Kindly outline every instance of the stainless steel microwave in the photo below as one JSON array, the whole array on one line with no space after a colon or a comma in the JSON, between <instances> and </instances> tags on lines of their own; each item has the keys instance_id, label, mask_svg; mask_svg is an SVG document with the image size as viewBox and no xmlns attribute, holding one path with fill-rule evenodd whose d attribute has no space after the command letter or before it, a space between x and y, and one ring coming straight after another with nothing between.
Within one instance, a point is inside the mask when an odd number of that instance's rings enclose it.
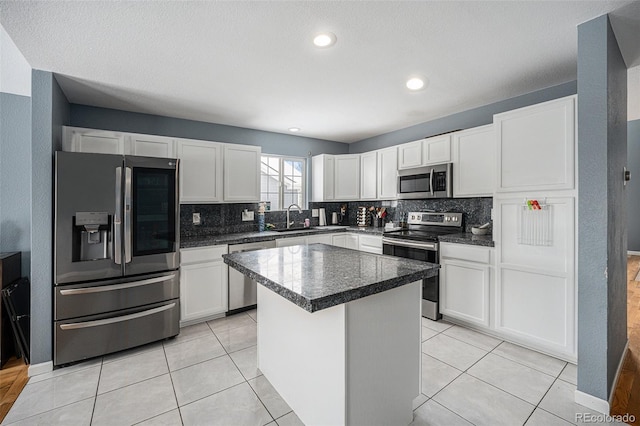
<instances>
[{"instance_id":1,"label":"stainless steel microwave","mask_svg":"<svg viewBox=\"0 0 640 426\"><path fill-rule=\"evenodd\" d=\"M398 199L450 198L453 196L452 185L452 163L442 164L422 167L402 170L398 170Z\"/></svg>"}]
</instances>

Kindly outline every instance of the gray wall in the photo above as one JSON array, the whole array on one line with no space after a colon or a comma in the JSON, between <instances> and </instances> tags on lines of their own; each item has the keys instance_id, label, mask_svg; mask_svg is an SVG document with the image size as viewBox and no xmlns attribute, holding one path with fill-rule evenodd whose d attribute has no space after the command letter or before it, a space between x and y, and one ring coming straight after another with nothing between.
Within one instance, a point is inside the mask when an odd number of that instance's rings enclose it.
<instances>
[{"instance_id":1,"label":"gray wall","mask_svg":"<svg viewBox=\"0 0 640 426\"><path fill-rule=\"evenodd\" d=\"M206 140L221 142L262 146L262 153L269 154L288 155L302 157L324 153L337 154L347 154L349 149L347 144L331 141L224 125L169 117L153 115L75 104L71 104L71 115L70 122L71 126L128 132Z\"/></svg>"},{"instance_id":2,"label":"gray wall","mask_svg":"<svg viewBox=\"0 0 640 426\"><path fill-rule=\"evenodd\" d=\"M578 26L578 115L579 209L578 228L579 234L578 257L578 390L608 402L616 371L626 343L626 195L622 179L627 153L627 71L609 21L609 17L605 15Z\"/></svg>"},{"instance_id":3,"label":"gray wall","mask_svg":"<svg viewBox=\"0 0 640 426\"><path fill-rule=\"evenodd\" d=\"M52 73L33 69L32 78L32 153L31 194L32 212L31 221L32 229L31 308L31 363L36 364L52 360L52 330L53 240L53 152L61 147L62 125L67 124L69 119L69 105Z\"/></svg>"},{"instance_id":4,"label":"gray wall","mask_svg":"<svg viewBox=\"0 0 640 426\"><path fill-rule=\"evenodd\" d=\"M406 128L359 141L349 146L349 153L359 153L378 149L435 135L462 129L466 129L493 123L493 115L503 112L567 96L576 94L577 86L576 81L566 83L480 107L454 114Z\"/></svg>"},{"instance_id":5,"label":"gray wall","mask_svg":"<svg viewBox=\"0 0 640 426\"><path fill-rule=\"evenodd\" d=\"M627 224L628 246L628 251L633 251L640 252L640 154L640 120L629 121L627 127L628 131L627 166L631 171L632 180L627 185L627 216L628 220Z\"/></svg>"},{"instance_id":6,"label":"gray wall","mask_svg":"<svg viewBox=\"0 0 640 426\"><path fill-rule=\"evenodd\" d=\"M0 243L0 252L22 251L22 276L30 276L31 236L31 97L6 93L0 93Z\"/></svg>"}]
</instances>

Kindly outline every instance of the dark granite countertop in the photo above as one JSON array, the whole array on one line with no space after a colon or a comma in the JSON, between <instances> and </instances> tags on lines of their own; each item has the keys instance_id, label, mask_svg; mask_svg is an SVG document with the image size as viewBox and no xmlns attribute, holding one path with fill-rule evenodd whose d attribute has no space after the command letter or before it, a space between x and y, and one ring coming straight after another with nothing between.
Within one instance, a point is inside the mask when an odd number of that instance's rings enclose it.
<instances>
[{"instance_id":1,"label":"dark granite countertop","mask_svg":"<svg viewBox=\"0 0 640 426\"><path fill-rule=\"evenodd\" d=\"M494 247L494 243L493 238L491 234L483 235L475 235L469 232L470 233L463 233L443 235L439 236L439 241L442 242L463 244L483 246L488 247Z\"/></svg>"},{"instance_id":2,"label":"dark granite countertop","mask_svg":"<svg viewBox=\"0 0 640 426\"><path fill-rule=\"evenodd\" d=\"M429 277L435 276L438 272L439 265L425 262L368 253L322 244L310 244L222 255L226 264L234 268L307 311L314 312L388 290Z\"/></svg>"},{"instance_id":3,"label":"dark granite countertop","mask_svg":"<svg viewBox=\"0 0 640 426\"><path fill-rule=\"evenodd\" d=\"M180 248L192 248L225 244L237 244L266 241L269 241L282 238L297 237L307 235L314 235L326 233L347 232L354 232L378 235L382 235L385 228L345 226L323 226L306 229L283 232L271 231L237 233L216 235L197 237L181 238L180 244Z\"/></svg>"}]
</instances>

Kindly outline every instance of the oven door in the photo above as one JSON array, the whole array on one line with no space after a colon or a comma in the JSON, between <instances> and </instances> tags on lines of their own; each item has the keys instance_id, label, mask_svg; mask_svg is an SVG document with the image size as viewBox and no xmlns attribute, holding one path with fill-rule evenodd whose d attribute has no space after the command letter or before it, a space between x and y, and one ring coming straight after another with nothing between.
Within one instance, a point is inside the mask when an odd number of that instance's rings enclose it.
<instances>
[{"instance_id":1,"label":"oven door","mask_svg":"<svg viewBox=\"0 0 640 426\"><path fill-rule=\"evenodd\" d=\"M395 239L387 237L383 237L383 254L388 255L439 264L438 242L421 242L409 240ZM439 311L439 275L434 276L423 280L422 287L422 316L433 320L437 320L441 318Z\"/></svg>"}]
</instances>

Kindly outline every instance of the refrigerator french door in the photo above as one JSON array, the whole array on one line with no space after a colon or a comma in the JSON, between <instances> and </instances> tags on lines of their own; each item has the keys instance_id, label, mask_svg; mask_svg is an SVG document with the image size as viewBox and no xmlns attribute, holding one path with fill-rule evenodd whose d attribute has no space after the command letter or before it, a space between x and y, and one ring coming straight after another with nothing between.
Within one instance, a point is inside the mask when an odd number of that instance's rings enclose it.
<instances>
[{"instance_id":1,"label":"refrigerator french door","mask_svg":"<svg viewBox=\"0 0 640 426\"><path fill-rule=\"evenodd\" d=\"M113 352L176 335L179 330L179 217L177 160L173 159L82 153L56 152L55 160L54 339L54 365L60 365Z\"/></svg>"}]
</instances>

